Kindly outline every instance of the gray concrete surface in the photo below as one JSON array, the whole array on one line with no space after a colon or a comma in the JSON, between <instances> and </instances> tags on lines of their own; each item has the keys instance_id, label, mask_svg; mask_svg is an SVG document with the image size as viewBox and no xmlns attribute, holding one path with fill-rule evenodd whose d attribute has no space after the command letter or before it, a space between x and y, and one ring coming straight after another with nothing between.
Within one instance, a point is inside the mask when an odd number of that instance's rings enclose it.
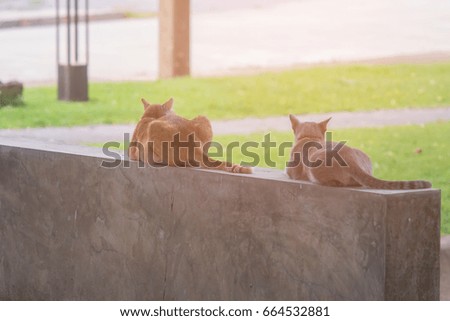
<instances>
[{"instance_id":1,"label":"gray concrete surface","mask_svg":"<svg viewBox=\"0 0 450 321\"><path fill-rule=\"evenodd\" d=\"M412 55L432 53L450 53L450 2L438 0L399 0L395 1L385 0L374 1L370 0L316 0L312 1L263 1L260 7L251 6L241 7L237 5L228 10L218 10L194 12L192 20L192 70L194 76L226 73L255 68L283 68L298 64L343 61L351 61L403 55ZM127 20L93 23L91 27L91 55L90 78L97 81L153 79L157 76L158 28L157 19L127 19ZM0 73L2 80L17 79L27 83L55 82L56 75L55 54L55 31L53 27L0 30L0 42L2 46L0 53Z\"/></svg>"},{"instance_id":2,"label":"gray concrete surface","mask_svg":"<svg viewBox=\"0 0 450 321\"><path fill-rule=\"evenodd\" d=\"M362 112L338 112L334 113L299 115L300 118L306 121L321 121L331 116L330 129L344 128L375 127L394 125L425 124L430 122L450 120L450 107L440 108L385 110ZM102 143L109 141L123 142L125 133L133 134L135 124L127 125L101 125L52 128L4 129L0 129L0 138L18 138L33 139L48 142L55 142L71 144ZM291 126L287 115L278 117L258 118L251 118L232 120L212 121L214 135L237 134L248 134L256 132L281 131L289 131Z\"/></svg>"},{"instance_id":3,"label":"gray concrete surface","mask_svg":"<svg viewBox=\"0 0 450 321\"><path fill-rule=\"evenodd\" d=\"M100 163L106 158L96 149L21 141L0 140L0 207L0 299L49 300L353 300L439 300L439 250L440 194L438 190L395 191L331 188L290 180L281 171L259 170L253 175L238 175L215 171L174 168L137 168L137 163L131 162L129 167L104 168Z\"/></svg>"},{"instance_id":4,"label":"gray concrete surface","mask_svg":"<svg viewBox=\"0 0 450 321\"><path fill-rule=\"evenodd\" d=\"M440 284L441 300L450 301L450 234L441 238L440 264L440 277L441 275Z\"/></svg>"}]
</instances>

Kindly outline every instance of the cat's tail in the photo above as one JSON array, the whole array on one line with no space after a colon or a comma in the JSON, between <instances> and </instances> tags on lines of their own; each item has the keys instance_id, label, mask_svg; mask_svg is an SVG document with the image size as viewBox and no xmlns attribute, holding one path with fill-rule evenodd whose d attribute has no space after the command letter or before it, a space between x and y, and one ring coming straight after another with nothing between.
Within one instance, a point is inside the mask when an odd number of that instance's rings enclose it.
<instances>
[{"instance_id":1,"label":"cat's tail","mask_svg":"<svg viewBox=\"0 0 450 321\"><path fill-rule=\"evenodd\" d=\"M353 168L358 170L353 170L353 179L363 186L376 189L400 190L413 189L423 189L430 188L433 186L430 182L422 180L404 181L389 181L376 178L370 175L358 167L357 166Z\"/></svg>"},{"instance_id":2,"label":"cat's tail","mask_svg":"<svg viewBox=\"0 0 450 321\"><path fill-rule=\"evenodd\" d=\"M201 163L201 167L207 169L220 170L233 173L252 174L254 170L250 167L246 167L239 165L212 159L207 155L203 155L203 160Z\"/></svg>"}]
</instances>

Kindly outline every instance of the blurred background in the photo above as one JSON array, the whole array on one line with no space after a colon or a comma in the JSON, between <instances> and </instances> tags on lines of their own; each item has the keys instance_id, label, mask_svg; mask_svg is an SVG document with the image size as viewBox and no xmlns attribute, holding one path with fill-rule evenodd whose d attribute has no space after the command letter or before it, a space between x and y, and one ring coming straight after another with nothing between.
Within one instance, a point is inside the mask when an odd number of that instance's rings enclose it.
<instances>
[{"instance_id":1,"label":"blurred background","mask_svg":"<svg viewBox=\"0 0 450 321\"><path fill-rule=\"evenodd\" d=\"M191 0L191 70L193 76L226 74L244 70L285 67L301 64L366 60L402 56L424 56L432 61L447 58L450 51L450 2L445 0L358 0L247 0L243 1ZM139 1L135 0L90 0L90 6L93 19L90 32L91 44L90 79L97 81L116 80L141 80L156 79L158 72L158 26L157 17L159 1L153 0ZM55 26L48 22L33 27L17 28L55 15L55 0L0 0L0 73L2 80L20 79L26 83L53 83L56 76L55 51ZM114 18L106 21L95 21L109 16ZM15 23L16 28L4 28Z\"/></svg>"}]
</instances>

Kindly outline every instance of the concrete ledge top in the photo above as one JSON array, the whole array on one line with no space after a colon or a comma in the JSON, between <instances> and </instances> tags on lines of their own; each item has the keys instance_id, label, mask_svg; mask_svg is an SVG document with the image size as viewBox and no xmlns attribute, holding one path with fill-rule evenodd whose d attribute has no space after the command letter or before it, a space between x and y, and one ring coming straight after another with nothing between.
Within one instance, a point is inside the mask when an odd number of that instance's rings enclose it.
<instances>
[{"instance_id":1,"label":"concrete ledge top","mask_svg":"<svg viewBox=\"0 0 450 321\"><path fill-rule=\"evenodd\" d=\"M76 155L81 156L112 160L115 157L106 155L100 148L76 145L70 145L44 142L40 141L20 138L4 138L0 137L0 146L6 146L33 150ZM282 171L277 169L263 168L256 167L253 174L237 174L221 171L202 169L187 169L210 173L216 175L221 175L234 176L242 178L255 179L282 181L291 184L297 184L301 186L306 185L315 186L319 187L318 185L305 181L296 181L291 179ZM319 188L346 190L350 190L365 193L384 195L398 195L416 193L427 193L440 192L440 189L434 188L429 189L407 190L383 190L359 188L341 188L321 186ZM124 155L119 151L115 152L120 155L120 159L124 162ZM131 163L135 163L133 160Z\"/></svg>"}]
</instances>

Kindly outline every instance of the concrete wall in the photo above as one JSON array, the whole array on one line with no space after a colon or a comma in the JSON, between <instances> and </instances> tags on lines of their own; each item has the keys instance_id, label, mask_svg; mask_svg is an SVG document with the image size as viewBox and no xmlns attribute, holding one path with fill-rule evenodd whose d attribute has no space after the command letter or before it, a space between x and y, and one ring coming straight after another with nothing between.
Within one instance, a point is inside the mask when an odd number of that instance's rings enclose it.
<instances>
[{"instance_id":1,"label":"concrete wall","mask_svg":"<svg viewBox=\"0 0 450 321\"><path fill-rule=\"evenodd\" d=\"M440 300L444 301L450 301L450 235L442 236L441 240L440 263Z\"/></svg>"},{"instance_id":2,"label":"concrete wall","mask_svg":"<svg viewBox=\"0 0 450 321\"><path fill-rule=\"evenodd\" d=\"M41 145L24 141L0 141L0 299L31 300L326 300L439 300L440 190L406 191L386 191L324 187L289 180L280 171L258 170L255 175L247 176L202 170L169 168L138 168L135 162L130 163L131 168L102 168L101 161L105 158L97 149L51 145Z\"/></svg>"}]
</instances>

